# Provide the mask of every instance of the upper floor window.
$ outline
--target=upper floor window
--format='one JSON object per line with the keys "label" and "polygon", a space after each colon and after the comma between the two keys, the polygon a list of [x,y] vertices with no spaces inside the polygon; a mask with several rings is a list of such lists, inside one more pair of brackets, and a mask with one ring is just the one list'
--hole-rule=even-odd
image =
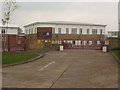
{"label": "upper floor window", "polygon": [[31,28],[31,34],[33,34],[33,28]]}
{"label": "upper floor window", "polygon": [[26,28],[26,34],[28,34],[28,30]]}
{"label": "upper floor window", "polygon": [[97,34],[97,29],[92,29],[92,34]]}
{"label": "upper floor window", "polygon": [[52,28],[52,33],[55,33],[55,28]]}
{"label": "upper floor window", "polygon": [[61,34],[61,28],[58,28],[58,33]]}
{"label": "upper floor window", "polygon": [[89,29],[87,29],[87,34],[89,34]]}
{"label": "upper floor window", "polygon": [[104,33],[103,32],[102,28],[101,30],[100,28],[100,34]]}
{"label": "upper floor window", "polygon": [[72,28],[72,32],[70,33],[74,34],[77,34],[77,28]]}
{"label": "upper floor window", "polygon": [[66,28],[66,34],[69,34],[69,28]]}
{"label": "upper floor window", "polygon": [[3,34],[7,33],[6,32],[5,29],[2,29],[1,32]]}
{"label": "upper floor window", "polygon": [[112,32],[112,36],[117,36],[118,34],[118,32]]}
{"label": "upper floor window", "polygon": [[79,29],[79,34],[82,34],[82,28]]}
{"label": "upper floor window", "polygon": [[37,33],[37,28],[35,28],[35,33]]}
{"label": "upper floor window", "polygon": [[31,34],[30,29],[29,30],[29,34]]}

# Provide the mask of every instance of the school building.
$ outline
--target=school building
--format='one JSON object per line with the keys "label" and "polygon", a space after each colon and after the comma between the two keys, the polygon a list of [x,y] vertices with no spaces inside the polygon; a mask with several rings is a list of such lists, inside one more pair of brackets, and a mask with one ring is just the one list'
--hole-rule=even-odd
{"label": "school building", "polygon": [[26,37],[27,43],[27,49],[31,50],[34,49],[44,48],[44,47],[46,43],[52,44],[53,46],[57,44],[62,45],[63,45],[65,49],[101,49],[102,45],[103,46],[106,39],[105,32],[106,25],[96,24],[79,23],[73,22],[36,22],[24,26],[25,30]]}

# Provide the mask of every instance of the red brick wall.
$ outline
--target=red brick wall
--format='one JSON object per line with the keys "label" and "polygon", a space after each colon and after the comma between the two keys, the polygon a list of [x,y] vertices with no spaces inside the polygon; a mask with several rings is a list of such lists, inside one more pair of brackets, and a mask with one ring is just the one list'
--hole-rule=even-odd
{"label": "red brick wall", "polygon": [[0,35],[2,38],[2,42],[1,40],[2,44],[2,49],[5,49],[3,50],[7,49],[8,51],[8,35],[6,34],[2,34]]}

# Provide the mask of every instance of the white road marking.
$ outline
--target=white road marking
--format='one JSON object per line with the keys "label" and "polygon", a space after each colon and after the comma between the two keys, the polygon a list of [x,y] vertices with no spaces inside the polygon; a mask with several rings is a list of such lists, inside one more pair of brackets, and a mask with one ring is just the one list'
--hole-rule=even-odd
{"label": "white road marking", "polygon": [[43,71],[48,67],[53,64],[55,64],[55,61],[53,61],[49,63],[43,67],[39,70],[37,71]]}

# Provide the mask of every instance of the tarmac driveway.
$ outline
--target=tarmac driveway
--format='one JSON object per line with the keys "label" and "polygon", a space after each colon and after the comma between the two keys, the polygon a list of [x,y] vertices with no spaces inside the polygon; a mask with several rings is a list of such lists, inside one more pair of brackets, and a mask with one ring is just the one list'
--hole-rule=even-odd
{"label": "tarmac driveway", "polygon": [[47,53],[47,55],[40,59],[32,62],[20,65],[3,68],[3,87],[8,87],[27,88],[117,88],[118,86],[118,65],[114,58],[112,57],[110,53],[104,53],[98,50],[66,50],[62,52],[56,51],[55,51]]}

